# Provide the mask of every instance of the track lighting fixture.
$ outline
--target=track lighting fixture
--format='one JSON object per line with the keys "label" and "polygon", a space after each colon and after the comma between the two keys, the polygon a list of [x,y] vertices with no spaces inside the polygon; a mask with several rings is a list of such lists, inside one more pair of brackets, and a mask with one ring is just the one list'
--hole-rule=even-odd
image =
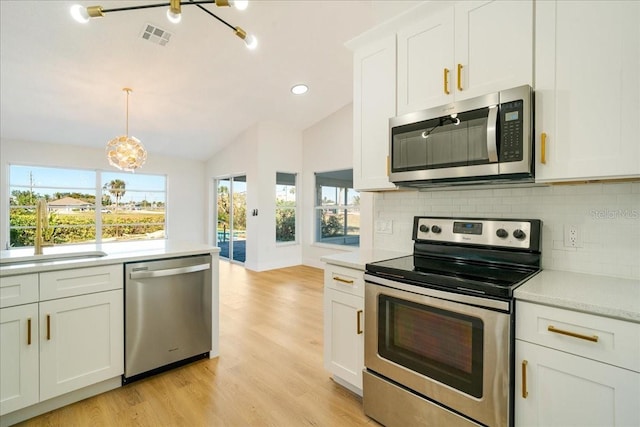
{"label": "track lighting fixture", "polygon": [[192,5],[197,7],[222,23],[234,31],[234,34],[243,40],[247,48],[252,50],[257,47],[257,39],[240,27],[233,26],[213,13],[202,5],[208,4],[214,4],[219,7],[225,7],[232,6],[239,10],[245,10],[248,5],[248,0],[191,0],[187,1],[173,0],[168,3],[146,4],[135,6],[105,9],[101,6],[94,6],[86,7],[79,5],[73,5],[70,11],[73,18],[77,21],[83,23],[87,23],[93,18],[103,17],[108,13],[152,8],[167,7],[167,17],[169,21],[176,24],[181,21],[182,9],[182,5]]}

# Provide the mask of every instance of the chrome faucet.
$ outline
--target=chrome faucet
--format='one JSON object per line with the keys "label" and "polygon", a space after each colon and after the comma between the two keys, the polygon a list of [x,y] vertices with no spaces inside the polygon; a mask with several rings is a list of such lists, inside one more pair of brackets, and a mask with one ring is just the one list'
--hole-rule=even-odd
{"label": "chrome faucet", "polygon": [[46,241],[43,234],[43,230],[49,228],[48,217],[48,209],[47,204],[45,199],[41,198],[42,199],[38,199],[36,206],[36,231],[34,245],[34,255],[42,255],[43,253],[42,248],[48,246],[54,246],[51,242]]}

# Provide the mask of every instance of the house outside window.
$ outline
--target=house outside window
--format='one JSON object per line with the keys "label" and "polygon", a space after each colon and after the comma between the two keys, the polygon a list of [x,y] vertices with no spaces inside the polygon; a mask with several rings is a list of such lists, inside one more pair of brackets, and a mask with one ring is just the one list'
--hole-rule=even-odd
{"label": "house outside window", "polygon": [[334,171],[315,174],[316,202],[316,242],[330,244],[352,246],[359,246],[360,216],[359,208],[360,198],[358,191],[353,189],[353,169]]}
{"label": "house outside window", "polygon": [[296,242],[297,238],[296,227],[296,174],[292,173],[288,173],[276,172],[276,210],[275,214],[276,224],[276,243]]}
{"label": "house outside window", "polygon": [[166,177],[161,175],[118,173],[88,170],[19,165],[9,165],[9,209],[8,213],[9,243],[11,247],[34,246],[36,202],[43,197],[47,203],[48,226],[44,231],[44,240],[56,244],[73,244],[129,240],[145,240],[165,237],[166,221]]}

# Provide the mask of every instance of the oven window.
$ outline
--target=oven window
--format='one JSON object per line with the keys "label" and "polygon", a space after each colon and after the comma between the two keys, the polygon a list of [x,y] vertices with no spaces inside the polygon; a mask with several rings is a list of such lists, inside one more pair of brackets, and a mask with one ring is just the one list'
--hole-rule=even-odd
{"label": "oven window", "polygon": [[482,397],[483,347],[483,323],[481,319],[383,295],[379,295],[378,353],[383,357],[414,371],[476,397]]}

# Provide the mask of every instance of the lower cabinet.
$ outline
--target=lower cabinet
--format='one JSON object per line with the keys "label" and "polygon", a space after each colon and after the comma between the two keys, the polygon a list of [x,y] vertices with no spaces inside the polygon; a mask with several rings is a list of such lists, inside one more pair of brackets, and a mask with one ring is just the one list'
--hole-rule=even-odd
{"label": "lower cabinet", "polygon": [[[19,410],[67,393],[120,376],[124,370],[123,264],[109,266],[82,268],[0,278],[0,416],[15,417]],[[28,418],[18,415],[15,422]]]}
{"label": "lower cabinet", "polygon": [[39,367],[38,303],[17,306],[0,309],[0,416],[39,402]]}
{"label": "lower cabinet", "polygon": [[363,271],[331,265],[327,265],[325,272],[324,305],[324,368],[331,372],[336,381],[357,394],[362,395],[362,372],[364,368],[364,320]]}
{"label": "lower cabinet", "polygon": [[640,426],[640,410],[638,399],[640,395],[640,373],[635,372],[560,351],[522,341],[516,341],[516,353],[518,357],[515,372],[522,371],[517,375],[516,386],[516,426],[543,426],[547,427],[588,426]]}
{"label": "lower cabinet", "polygon": [[613,427],[640,426],[640,324],[628,321],[517,300],[516,315],[515,408],[515,426],[569,427],[604,426]]}
{"label": "lower cabinet", "polygon": [[111,291],[41,302],[39,307],[41,336],[40,353],[40,399],[45,400],[122,374],[124,368],[123,303],[123,290]]}

